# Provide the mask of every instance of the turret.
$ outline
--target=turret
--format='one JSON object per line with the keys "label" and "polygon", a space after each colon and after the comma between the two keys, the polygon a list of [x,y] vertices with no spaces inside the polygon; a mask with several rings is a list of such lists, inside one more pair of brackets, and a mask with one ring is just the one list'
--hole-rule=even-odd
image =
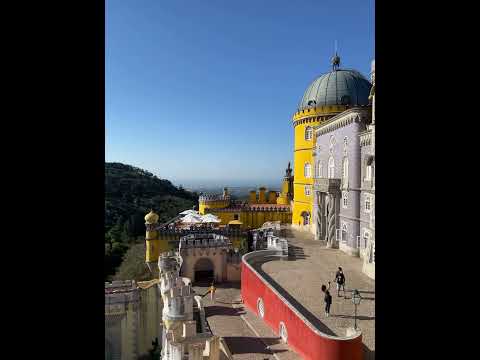
{"label": "turret", "polygon": [[157,266],[158,259],[160,252],[158,232],[156,229],[159,217],[152,209],[145,217],[146,231],[146,263],[151,272],[154,273]]}
{"label": "turret", "polygon": [[266,197],[265,193],[266,189],[265,187],[261,187],[260,189],[259,187],[259,195],[258,202],[259,204],[263,204],[266,203]]}
{"label": "turret", "polygon": [[272,204],[276,204],[277,196],[277,192],[272,190],[268,192],[268,203]]}
{"label": "turret", "polygon": [[257,202],[257,195],[256,190],[251,190],[249,194],[249,204],[256,204]]}
{"label": "turret", "polygon": [[279,197],[277,199],[277,204],[288,205],[290,204],[290,202],[293,198],[293,181],[292,170],[290,166],[290,161],[286,170],[286,171],[285,175],[283,179],[281,192]]}

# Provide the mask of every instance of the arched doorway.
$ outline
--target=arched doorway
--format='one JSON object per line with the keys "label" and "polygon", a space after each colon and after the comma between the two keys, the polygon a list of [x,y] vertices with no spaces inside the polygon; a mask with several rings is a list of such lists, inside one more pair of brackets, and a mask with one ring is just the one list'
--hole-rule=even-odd
{"label": "arched doorway", "polygon": [[310,223],[310,213],[307,211],[303,211],[301,214],[301,215],[303,219],[303,225],[309,225]]}
{"label": "arched doorway", "polygon": [[194,270],[194,281],[198,283],[209,283],[213,281],[214,279],[214,265],[212,261],[208,258],[201,258],[195,263]]}

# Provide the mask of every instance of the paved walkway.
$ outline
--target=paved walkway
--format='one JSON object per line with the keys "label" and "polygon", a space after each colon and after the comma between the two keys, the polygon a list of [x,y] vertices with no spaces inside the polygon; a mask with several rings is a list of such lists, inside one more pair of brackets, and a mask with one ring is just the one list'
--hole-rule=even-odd
{"label": "paved walkway", "polygon": [[[240,283],[226,283],[224,284],[218,284],[215,298],[215,302],[211,302],[209,294],[203,298],[207,321],[213,334],[223,337],[233,356],[233,360],[298,360],[302,358],[291,350],[284,344],[262,320],[258,318],[241,304],[240,299]],[[207,292],[207,287],[194,286],[195,293],[202,294]]]}
{"label": "paved walkway", "polygon": [[[365,355],[364,360],[374,359],[375,355],[375,282],[362,273],[363,260],[348,255],[337,249],[327,249],[318,242],[313,240],[313,235],[289,229],[287,235],[292,256],[288,261],[271,261],[255,266],[258,271],[275,283],[285,297],[301,310],[305,317],[325,332],[344,337],[347,328],[354,326],[354,306],[351,299],[351,290],[357,288],[360,292],[363,299],[357,310],[357,325],[362,330]],[[331,292],[333,299],[330,317],[325,317],[323,295],[321,288],[322,283],[326,285],[331,281]],[[340,265],[343,269],[346,279],[346,294],[340,293],[341,297],[337,296],[336,285],[334,281],[335,273]]]}

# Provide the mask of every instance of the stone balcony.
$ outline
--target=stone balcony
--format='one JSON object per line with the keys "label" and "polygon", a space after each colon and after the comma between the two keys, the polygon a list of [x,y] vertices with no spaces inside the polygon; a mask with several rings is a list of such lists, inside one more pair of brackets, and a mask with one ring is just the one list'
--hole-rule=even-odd
{"label": "stone balcony", "polygon": [[316,178],[314,182],[314,190],[327,193],[335,193],[340,191],[341,181],[341,179],[335,178]]}

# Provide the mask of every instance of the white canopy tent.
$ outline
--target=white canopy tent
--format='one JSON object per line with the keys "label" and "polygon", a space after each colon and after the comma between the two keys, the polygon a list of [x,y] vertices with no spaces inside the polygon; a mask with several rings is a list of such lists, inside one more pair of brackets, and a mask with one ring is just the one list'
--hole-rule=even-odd
{"label": "white canopy tent", "polygon": [[218,217],[212,214],[207,214],[203,216],[202,217],[202,223],[220,223],[221,221]]}
{"label": "white canopy tent", "polygon": [[192,214],[188,214],[182,218],[181,221],[182,223],[187,224],[195,224],[202,223],[202,218],[200,215]]}
{"label": "white canopy tent", "polygon": [[183,210],[180,214],[179,212],[179,215],[187,215],[191,214],[194,215],[198,215],[198,212],[194,210],[189,209],[184,211]]}

